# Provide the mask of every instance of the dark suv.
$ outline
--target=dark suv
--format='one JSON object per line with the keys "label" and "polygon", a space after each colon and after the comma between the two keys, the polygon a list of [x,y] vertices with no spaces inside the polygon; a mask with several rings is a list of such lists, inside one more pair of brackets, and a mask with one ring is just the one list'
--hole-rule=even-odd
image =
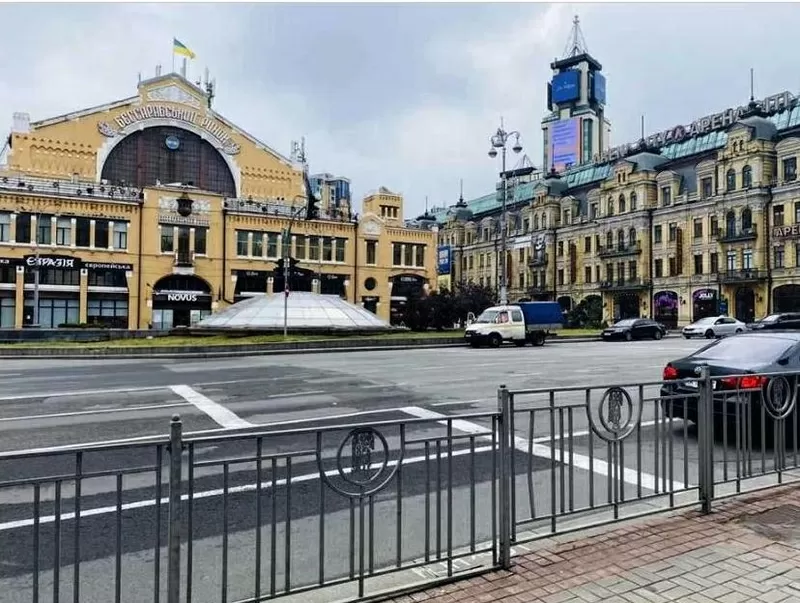
{"label": "dark suv", "polygon": [[748,330],[758,331],[761,330],[782,330],[787,329],[796,330],[800,330],[800,313],[776,313],[768,316],[755,323],[751,323],[747,325]]}

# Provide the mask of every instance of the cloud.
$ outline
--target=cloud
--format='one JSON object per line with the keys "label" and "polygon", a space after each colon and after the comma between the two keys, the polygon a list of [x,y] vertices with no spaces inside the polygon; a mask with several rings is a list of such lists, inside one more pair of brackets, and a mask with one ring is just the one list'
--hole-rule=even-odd
{"label": "cloud", "polygon": [[[383,184],[406,195],[408,217],[420,214],[427,194],[430,203],[454,203],[462,177],[467,198],[492,192],[500,165],[486,156],[488,138],[503,117],[508,128],[521,131],[525,151],[537,165],[541,162],[541,120],[544,115],[550,61],[563,53],[574,13],[579,13],[590,52],[603,64],[606,73],[614,143],[638,138],[640,115],[646,114],[648,131],[662,129],[747,100],[750,65],[756,69],[757,95],[763,96],[786,89],[797,91],[792,39],[800,24],[800,13],[790,5],[527,4],[517,3],[447,4],[108,4],[79,5],[0,5],[0,19],[6,26],[0,47],[0,126],[9,127],[13,111],[27,111],[36,120],[134,95],[137,73],[150,78],[158,62],[169,72],[173,36],[188,45],[199,57],[189,65],[192,79],[207,65],[219,83],[215,109],[277,150],[288,155],[291,141],[305,135],[312,169],[351,177],[356,197]],[[748,28],[732,30],[721,23],[748,23]]]}

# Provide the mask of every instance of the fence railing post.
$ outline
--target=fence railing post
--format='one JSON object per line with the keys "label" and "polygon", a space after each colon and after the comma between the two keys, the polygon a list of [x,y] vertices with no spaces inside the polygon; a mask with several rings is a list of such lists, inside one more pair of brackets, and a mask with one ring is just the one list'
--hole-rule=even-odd
{"label": "fence railing post", "polygon": [[182,463],[182,423],[178,415],[172,418],[170,425],[169,466],[169,494],[168,517],[168,539],[167,552],[168,564],[167,587],[167,603],[180,603],[180,554],[181,540],[180,536],[181,526]]}
{"label": "fence railing post", "polygon": [[698,460],[699,478],[699,494],[703,513],[710,513],[714,496],[714,468],[713,463],[714,429],[713,389],[708,366],[701,366],[700,371],[700,378],[698,382],[698,438],[699,456]]}
{"label": "fence railing post", "polygon": [[511,423],[511,396],[505,385],[501,385],[498,390],[498,409],[500,413],[498,424],[499,430],[499,498],[498,502],[499,514],[499,564],[504,569],[509,569],[511,565],[511,548],[512,532],[511,501],[511,494],[510,481],[514,477],[509,475],[510,471],[509,446],[512,435],[510,431]]}

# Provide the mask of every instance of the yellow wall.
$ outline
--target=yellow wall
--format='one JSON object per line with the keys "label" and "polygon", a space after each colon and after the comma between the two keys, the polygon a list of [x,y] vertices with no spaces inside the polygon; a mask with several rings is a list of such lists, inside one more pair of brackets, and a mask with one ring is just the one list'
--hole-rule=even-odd
{"label": "yellow wall", "polygon": [[[0,299],[14,299],[14,327],[23,324],[23,278],[32,268],[22,266],[22,257],[35,254],[66,256],[86,262],[130,264],[127,275],[130,328],[147,328],[153,317],[153,289],[161,278],[176,273],[191,273],[205,280],[212,292],[212,310],[218,310],[233,302],[237,271],[274,271],[277,257],[239,257],[236,231],[279,233],[290,224],[286,206],[298,209],[306,203],[302,167],[281,156],[208,109],[205,93],[184,79],[172,74],[141,82],[135,97],[90,110],[30,124],[28,131],[14,131],[7,169],[0,170],[0,269],[12,265],[9,282],[0,282]],[[403,196],[388,192],[380,193],[399,209],[399,215],[381,217],[368,198],[358,224],[340,217],[323,217],[315,221],[296,220],[291,228],[293,236],[334,237],[346,241],[344,261],[313,261],[300,257],[299,267],[313,271],[346,276],[345,298],[359,304],[363,298],[378,297],[377,314],[386,320],[390,316],[391,278],[401,274],[413,274],[425,278],[431,289],[436,289],[436,230],[403,227]],[[203,133],[229,163],[238,183],[239,200],[191,188],[150,185],[141,191],[119,188],[97,182],[110,145],[141,126],[166,125],[158,110],[146,107],[172,107],[172,125]],[[128,222],[126,250],[77,246],[75,224],[63,245],[41,245],[16,239],[14,224],[18,214],[51,215],[57,220],[87,218]],[[178,227],[207,228],[207,253],[194,255],[190,266],[176,267],[176,253],[162,249],[160,232]],[[393,265],[392,243],[424,246],[424,260],[420,266]],[[73,289],[80,302],[79,321],[86,322],[88,300],[104,291],[88,286],[89,272],[85,269]],[[177,214],[174,203],[186,189],[194,203],[192,215],[185,219]],[[375,265],[367,265],[367,241],[375,241],[377,253]],[[123,117],[133,111],[145,120],[127,125]],[[175,118],[174,110],[193,120],[194,126]],[[190,247],[194,250],[197,230],[190,233]],[[40,285],[43,294],[59,287]],[[368,277],[376,280],[371,290],[366,287]],[[90,228],[94,242],[95,224]]]}

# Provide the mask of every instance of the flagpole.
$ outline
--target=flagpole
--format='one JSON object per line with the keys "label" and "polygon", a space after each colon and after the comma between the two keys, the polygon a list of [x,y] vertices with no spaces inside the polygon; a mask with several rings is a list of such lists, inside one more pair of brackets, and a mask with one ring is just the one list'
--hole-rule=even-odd
{"label": "flagpole", "polygon": [[175,73],[175,54],[174,49],[173,47],[172,58],[172,73]]}
{"label": "flagpole", "polygon": [[182,61],[182,76],[187,79],[187,58],[184,57]]}

